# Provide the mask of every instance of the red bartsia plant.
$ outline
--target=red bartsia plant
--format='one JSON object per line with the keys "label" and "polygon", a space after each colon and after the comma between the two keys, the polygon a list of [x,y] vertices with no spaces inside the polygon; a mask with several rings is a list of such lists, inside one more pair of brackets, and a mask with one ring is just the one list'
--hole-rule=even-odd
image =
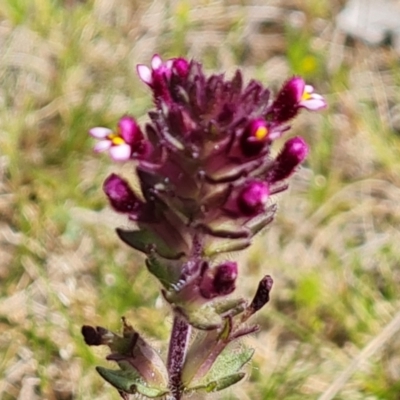
{"label": "red bartsia plant", "polygon": [[288,122],[302,109],[319,110],[326,106],[325,100],[299,77],[289,79],[275,97],[255,79],[244,85],[241,72],[237,70],[232,79],[226,79],[223,74],[206,76],[199,62],[176,58],[164,62],[155,54],[150,67],[139,65],[137,69],[140,78],[152,91],[155,108],[148,113],[150,120],[142,129],[132,116],[122,116],[115,131],[101,126],[90,130],[90,135],[99,140],[94,151],[108,151],[114,161],[133,162],[142,193],[137,193],[124,178],[112,173],[105,181],[103,189],[115,211],[126,214],[134,227],[130,229],[117,229],[117,234],[127,244],[145,255],[147,269],[160,281],[162,294],[173,314],[173,324],[166,362],[124,319],[122,337],[103,328],[86,326],[81,330],[88,345],[108,345],[112,353],[106,358],[116,362],[120,369],[114,370],[97,367],[99,374],[117,388],[122,398],[128,399],[132,393],[151,398],[181,399],[186,393],[222,390],[245,377],[241,367],[251,359],[253,351],[239,344],[237,339],[256,331],[258,327],[247,320],[268,302],[273,279],[267,275],[262,279],[251,302],[230,296],[235,290],[240,269],[237,262],[223,259],[225,253],[241,250],[250,246],[253,237],[272,221],[276,208],[270,196],[287,189],[286,181],[307,156],[308,146],[300,136],[288,139],[276,157],[271,156],[271,145],[289,130]]}

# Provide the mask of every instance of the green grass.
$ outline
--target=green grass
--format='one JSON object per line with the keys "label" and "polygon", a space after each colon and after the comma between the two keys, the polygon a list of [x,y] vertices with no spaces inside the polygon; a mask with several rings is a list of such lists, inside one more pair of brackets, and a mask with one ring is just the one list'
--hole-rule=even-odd
{"label": "green grass", "polygon": [[[294,124],[294,133],[304,135],[312,149],[305,167],[298,173],[289,190],[280,196],[277,220],[241,259],[242,274],[238,291],[250,297],[258,280],[267,272],[275,278],[271,303],[256,319],[263,329],[246,342],[257,350],[246,381],[213,398],[234,399],[348,399],[399,400],[400,343],[397,339],[400,277],[399,260],[400,137],[393,122],[400,94],[397,89],[400,72],[396,54],[389,48],[368,48],[362,43],[335,43],[333,28],[321,29],[332,23],[343,1],[308,1],[297,4],[306,24],[302,29],[267,14],[258,21],[243,2],[206,2],[176,1],[152,7],[145,1],[106,1],[4,0],[0,6],[0,257],[0,399],[118,399],[118,395],[94,372],[95,365],[107,365],[103,350],[85,346],[80,334],[81,324],[103,325],[118,332],[122,315],[164,352],[170,326],[169,310],[160,304],[157,283],[145,270],[142,258],[118,240],[113,230],[118,224],[108,211],[100,186],[109,172],[117,170],[106,157],[93,155],[87,130],[93,126],[113,126],[121,115],[131,112],[142,121],[152,98],[136,77],[135,64],[148,62],[155,51],[166,57],[180,55],[199,58],[209,70],[232,70],[241,66],[248,78],[255,76],[276,88],[291,74],[303,74],[329,101],[329,110],[317,115],[304,113]],[[356,360],[357,370],[336,386],[334,397],[328,397],[328,387]],[[277,8],[290,8],[289,2],[282,1]],[[385,336],[392,321],[394,328]]]}

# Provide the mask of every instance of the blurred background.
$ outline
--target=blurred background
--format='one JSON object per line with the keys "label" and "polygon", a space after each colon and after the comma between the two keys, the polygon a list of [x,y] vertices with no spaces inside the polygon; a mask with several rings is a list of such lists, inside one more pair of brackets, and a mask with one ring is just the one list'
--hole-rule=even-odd
{"label": "blurred background", "polygon": [[245,381],[211,399],[400,400],[400,381],[400,281],[400,101],[400,39],[400,6],[398,1],[292,0],[168,0],[1,0],[0,5],[0,398],[6,400],[118,399],[119,395],[96,374],[94,365],[106,365],[104,350],[85,346],[79,330],[83,324],[100,325],[119,332],[121,316],[126,316],[133,326],[164,352],[171,322],[168,308],[161,301],[157,284],[144,267],[142,258],[117,239],[114,228],[128,224],[109,210],[100,186],[109,172],[130,173],[129,167],[112,164],[107,156],[92,154],[93,141],[86,133],[91,126],[114,126],[120,116],[129,112],[143,122],[151,102],[150,94],[136,76],[135,64],[149,64],[155,51],[165,58],[180,56],[200,60],[207,71],[231,74],[240,67],[247,79],[256,78],[275,90],[292,74],[300,74],[326,97],[330,108],[319,114],[303,112],[294,122],[290,135],[303,135],[311,146],[311,154],[286,191],[275,198],[279,206],[276,220],[241,257],[241,271],[238,292],[250,298],[258,281],[268,272],[275,279],[271,303],[255,317],[262,330],[244,343],[257,349]]}

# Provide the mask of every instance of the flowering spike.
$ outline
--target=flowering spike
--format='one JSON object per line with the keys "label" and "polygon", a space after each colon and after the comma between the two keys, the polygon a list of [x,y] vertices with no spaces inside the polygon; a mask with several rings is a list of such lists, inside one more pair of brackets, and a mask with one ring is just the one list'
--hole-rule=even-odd
{"label": "flowering spike", "polygon": [[112,352],[106,359],[117,362],[121,370],[98,368],[98,372],[119,391],[122,398],[127,399],[132,394],[152,398],[163,397],[180,400],[185,393],[220,390],[242,379],[245,374],[239,370],[251,358],[252,350],[235,345],[236,340],[256,331],[259,326],[248,324],[248,319],[268,302],[273,279],[267,276],[262,280],[250,306],[244,298],[232,298],[238,279],[239,264],[234,261],[219,262],[224,253],[242,250],[251,245],[252,238],[272,221],[277,210],[270,197],[286,189],[288,184],[282,181],[290,176],[307,155],[308,146],[300,136],[287,140],[277,158],[271,157],[271,145],[290,128],[286,123],[302,109],[318,110],[326,106],[325,100],[298,76],[288,80],[273,100],[268,89],[255,80],[245,83],[239,70],[228,80],[223,73],[206,76],[200,63],[176,57],[164,62],[158,54],[152,57],[151,66],[137,65],[138,76],[151,90],[155,106],[148,114],[149,120],[143,132],[132,116],[122,116],[115,131],[101,127],[91,129],[90,134],[98,141],[94,151],[107,151],[113,159],[134,162],[136,176],[143,198],[138,196],[124,179],[113,173],[105,180],[103,188],[113,208],[135,222],[134,229],[117,229],[118,237],[129,246],[143,253],[148,270],[162,285],[161,293],[170,306],[174,316],[166,368],[160,361],[158,354],[125,322],[122,338],[102,328],[83,327],[82,332],[88,345],[107,344]]}

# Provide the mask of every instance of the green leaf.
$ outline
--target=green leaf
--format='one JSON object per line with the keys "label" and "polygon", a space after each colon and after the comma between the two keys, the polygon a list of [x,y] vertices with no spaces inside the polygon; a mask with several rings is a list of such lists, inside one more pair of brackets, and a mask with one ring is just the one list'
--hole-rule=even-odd
{"label": "green leaf", "polygon": [[186,388],[209,388],[215,384],[215,387],[222,387],[224,382],[228,382],[228,386],[236,382],[229,383],[231,381],[228,377],[237,375],[241,369],[251,358],[254,352],[253,349],[231,345],[231,335],[233,326],[231,319],[227,319],[224,328],[220,331],[214,331],[199,333],[195,340],[191,345],[187,357],[182,373],[182,378]]}
{"label": "green leaf", "polygon": [[206,382],[217,381],[227,377],[232,376],[239,372],[244,365],[249,362],[252,357],[254,353],[254,349],[244,347],[238,351],[239,350],[232,350],[228,347],[220,354],[209,371],[203,379]]}
{"label": "green leaf", "polygon": [[152,387],[145,385],[136,372],[131,370],[112,370],[101,367],[96,367],[97,372],[108,382],[117,389],[125,393],[132,394],[140,394],[146,397],[151,398],[158,398],[162,397],[170,391],[166,389]]}
{"label": "green leaf", "polygon": [[239,381],[244,377],[245,373],[239,371],[248,362],[249,362],[254,353],[254,350],[250,348],[243,348],[239,350],[231,350],[229,347],[224,349],[220,355],[217,358],[210,369],[202,379],[195,381],[193,386],[188,386],[187,390],[199,391],[204,390],[208,392],[221,390],[234,384]]}

